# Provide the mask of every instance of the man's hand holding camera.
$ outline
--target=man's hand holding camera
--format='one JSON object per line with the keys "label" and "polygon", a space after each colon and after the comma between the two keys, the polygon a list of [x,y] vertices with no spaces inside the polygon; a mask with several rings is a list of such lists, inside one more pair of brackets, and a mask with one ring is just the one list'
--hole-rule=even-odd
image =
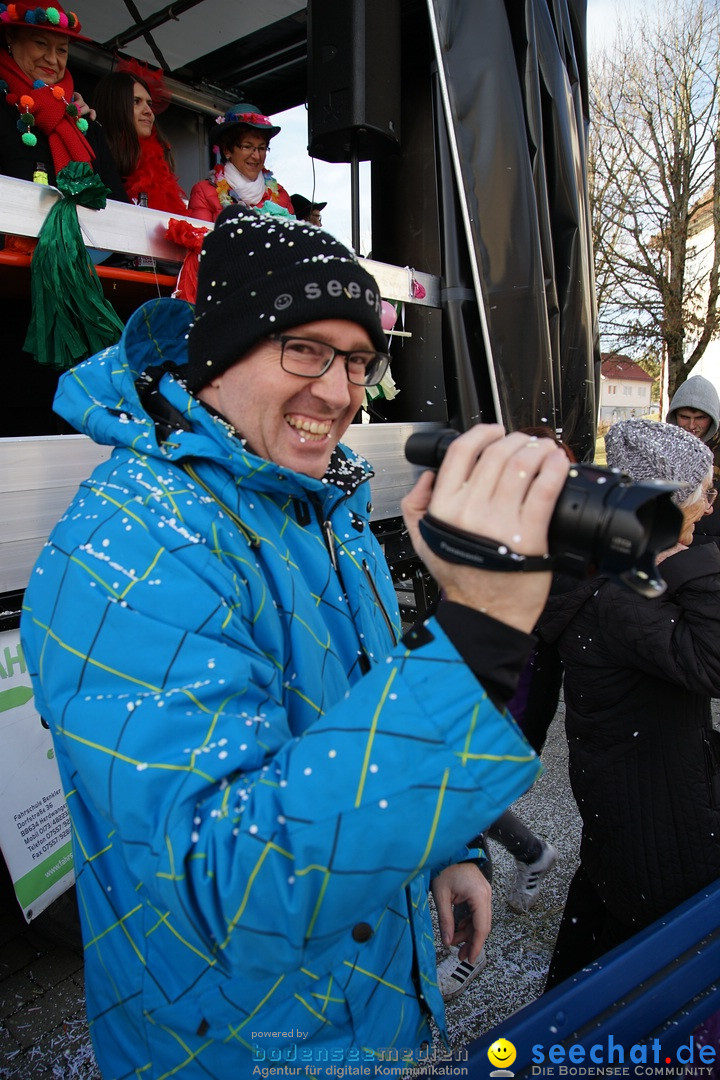
{"label": "man's hand holding camera", "polygon": [[420,535],[419,522],[426,513],[466,533],[486,537],[518,553],[533,556],[548,552],[547,528],[568,473],[567,456],[549,439],[536,439],[517,432],[506,436],[501,425],[477,425],[456,439],[448,447],[439,472],[425,471],[403,502],[403,513],[413,544],[447,598],[480,611],[525,632],[531,632],[544,605],[550,587],[551,573],[502,573],[449,562],[432,553]]}

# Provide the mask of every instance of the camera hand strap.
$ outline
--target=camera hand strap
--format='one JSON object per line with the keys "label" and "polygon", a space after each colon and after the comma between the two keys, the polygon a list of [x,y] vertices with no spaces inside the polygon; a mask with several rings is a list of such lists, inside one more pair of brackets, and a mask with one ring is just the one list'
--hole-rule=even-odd
{"label": "camera hand strap", "polygon": [[552,569],[553,559],[549,554],[545,555],[530,556],[517,553],[497,542],[456,528],[427,513],[419,523],[420,533],[430,549],[441,558],[452,563],[471,565],[479,569],[504,572],[513,571],[548,571]]}

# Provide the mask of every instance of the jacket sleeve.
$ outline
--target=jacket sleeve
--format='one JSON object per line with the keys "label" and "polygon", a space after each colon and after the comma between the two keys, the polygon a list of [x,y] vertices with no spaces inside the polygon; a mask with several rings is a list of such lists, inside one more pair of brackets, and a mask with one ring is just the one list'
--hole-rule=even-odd
{"label": "jacket sleeve", "polygon": [[[117,523],[135,537],[132,561],[117,558],[100,533],[69,552],[66,544],[46,547],[43,588],[29,589],[22,630],[39,710],[51,724],[75,830],[104,858],[112,847],[147,904],[159,913],[172,910],[174,931],[261,979],[292,970],[335,947],[363,910],[377,914],[418,874],[447,860],[531,784],[540,767],[508,713],[497,710],[434,617],[416,628],[299,736],[291,734],[287,711],[296,691],[292,663],[321,664],[326,643],[318,641],[317,654],[283,663],[265,629],[276,621],[271,598],[250,553],[238,555],[230,592],[225,564],[173,519],[157,520],[129,502]],[[148,472],[145,483],[164,483]]]}
{"label": "jacket sleeve", "polygon": [[713,544],[689,548],[663,561],[659,567],[668,587],[661,598],[648,600],[616,585],[606,584],[599,595],[603,628],[603,646],[620,665],[627,666],[629,656],[633,665],[648,673],[713,697],[720,697],[720,550]]}
{"label": "jacket sleeve", "polygon": [[215,190],[208,181],[202,180],[191,187],[187,214],[191,217],[212,222],[218,215],[219,209],[211,205],[211,196],[215,196],[217,202]]}

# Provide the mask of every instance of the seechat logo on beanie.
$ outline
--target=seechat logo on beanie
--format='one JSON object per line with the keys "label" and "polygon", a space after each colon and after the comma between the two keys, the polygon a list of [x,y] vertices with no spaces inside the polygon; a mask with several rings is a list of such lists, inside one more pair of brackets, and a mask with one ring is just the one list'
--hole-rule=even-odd
{"label": "seechat logo on beanie", "polygon": [[381,322],[381,300],[377,284],[348,248],[320,228],[292,219],[241,211],[231,206],[220,215],[205,241],[199,264],[195,319],[188,336],[188,388],[196,391],[233,364],[264,337],[307,323],[327,319],[351,320],[365,329],[375,349],[386,351],[386,339]]}

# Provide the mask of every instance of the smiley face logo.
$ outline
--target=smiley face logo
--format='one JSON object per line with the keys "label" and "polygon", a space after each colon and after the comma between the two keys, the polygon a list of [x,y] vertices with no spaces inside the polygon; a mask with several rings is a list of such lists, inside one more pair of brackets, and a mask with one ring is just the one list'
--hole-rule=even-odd
{"label": "smiley face logo", "polygon": [[506,1039],[500,1038],[491,1045],[488,1050],[488,1057],[491,1064],[496,1067],[501,1069],[505,1069],[512,1065],[516,1058],[516,1050],[514,1045]]}

